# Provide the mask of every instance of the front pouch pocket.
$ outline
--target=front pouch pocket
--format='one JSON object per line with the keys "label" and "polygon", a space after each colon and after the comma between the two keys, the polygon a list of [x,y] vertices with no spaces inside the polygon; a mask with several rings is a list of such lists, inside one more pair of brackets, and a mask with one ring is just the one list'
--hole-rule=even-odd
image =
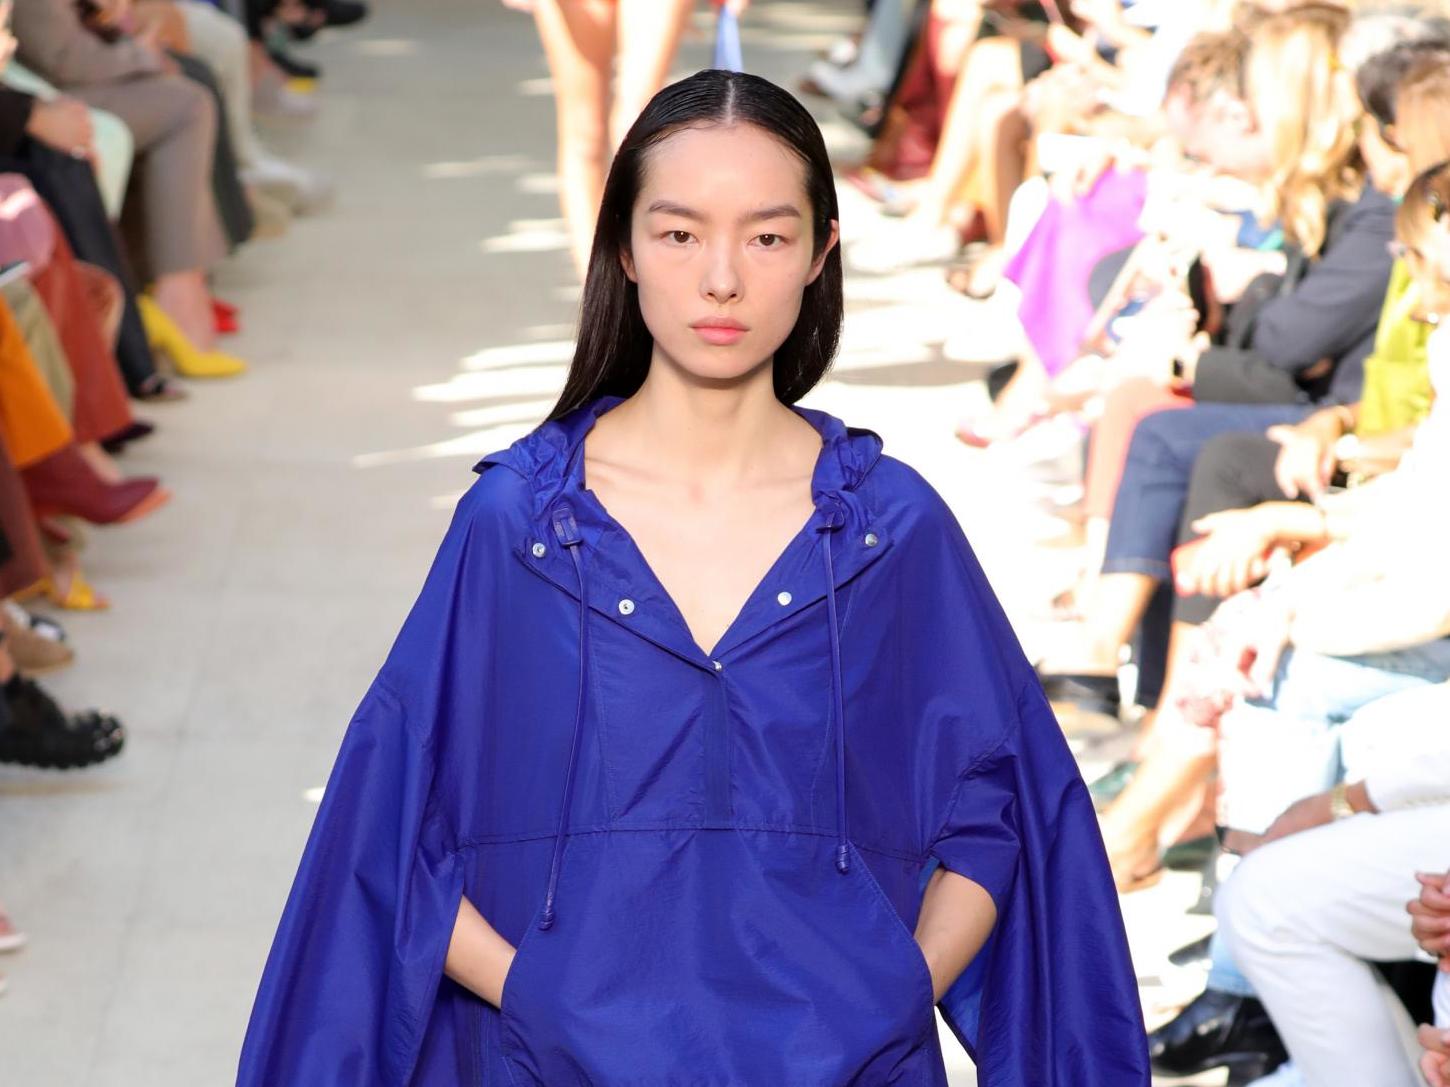
{"label": "front pouch pocket", "polygon": [[537,916],[521,939],[501,996],[501,1040],[518,1087],[718,1085],[724,1087],[787,1085],[876,1087],[933,1083],[928,1070],[940,1061],[929,970],[915,940],[853,847],[849,872],[834,868],[835,840],[821,835],[733,829],[681,829],[583,835],[570,839],[557,890],[555,923],[550,930],[537,930]]}

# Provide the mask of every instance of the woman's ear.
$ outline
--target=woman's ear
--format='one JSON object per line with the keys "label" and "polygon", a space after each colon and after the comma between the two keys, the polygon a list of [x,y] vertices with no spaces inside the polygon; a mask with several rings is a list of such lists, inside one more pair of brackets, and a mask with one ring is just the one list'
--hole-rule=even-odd
{"label": "woman's ear", "polygon": [[637,283],[637,279],[632,255],[627,248],[622,247],[620,250],[620,262],[627,278],[631,281]]}
{"label": "woman's ear", "polygon": [[830,235],[820,253],[813,261],[806,285],[813,283],[818,277],[823,269],[825,261],[831,250],[839,241],[839,221],[833,218],[830,222]]}

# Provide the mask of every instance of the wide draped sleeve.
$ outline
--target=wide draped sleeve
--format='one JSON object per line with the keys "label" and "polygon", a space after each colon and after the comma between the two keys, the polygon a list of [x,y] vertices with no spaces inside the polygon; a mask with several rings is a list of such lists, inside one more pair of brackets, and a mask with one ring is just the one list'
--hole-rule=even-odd
{"label": "wide draped sleeve", "polygon": [[485,629],[502,537],[481,493],[494,483],[480,478],[458,504],[422,586],[386,658],[346,727],[263,970],[240,1056],[237,1083],[243,1087],[403,1085],[413,1077],[439,986],[463,887],[452,792],[447,786],[449,733],[476,719],[486,641]]}
{"label": "wide draped sleeve", "polygon": [[900,598],[912,604],[899,630],[911,644],[901,659],[910,661],[913,716],[921,720],[921,822],[928,861],[923,884],[938,864],[981,885],[996,905],[997,919],[986,944],[938,1003],[945,1020],[977,1064],[980,1087],[1146,1087],[1151,1081],[1143,1016],[1123,919],[1093,804],[1061,727],[961,526],[939,495],[928,489],[904,556]]}

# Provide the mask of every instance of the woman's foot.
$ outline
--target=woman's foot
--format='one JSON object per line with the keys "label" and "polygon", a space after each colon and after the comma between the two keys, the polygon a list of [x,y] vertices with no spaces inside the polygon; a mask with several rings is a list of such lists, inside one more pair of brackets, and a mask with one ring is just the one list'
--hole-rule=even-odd
{"label": "woman's foot", "polygon": [[113,456],[121,452],[127,444],[151,435],[155,429],[154,425],[143,420],[134,420],[128,426],[106,437],[99,443],[102,450]]}
{"label": "woman's foot", "polygon": [[[150,299],[198,350],[209,351],[215,346],[216,335],[209,294],[203,277],[198,270],[158,276],[149,293]],[[147,316],[143,305],[143,321]],[[148,321],[148,338],[150,330]]]}
{"label": "woman's foot", "polygon": [[1150,835],[1119,839],[1106,825],[1104,831],[1104,840],[1115,884],[1119,892],[1125,894],[1151,886],[1161,878],[1163,870],[1156,838]]}
{"label": "woman's foot", "polygon": [[108,484],[117,484],[124,481],[125,475],[98,442],[89,442],[78,445],[78,450],[99,479]]}
{"label": "woman's foot", "polygon": [[28,623],[28,613],[16,605],[14,610],[25,618],[17,618],[9,606],[0,609],[0,629],[15,667],[24,674],[32,676],[46,674],[67,666],[75,660],[74,650],[61,639],[48,637]]}
{"label": "woman's foot", "polygon": [[968,245],[961,259],[953,263],[946,272],[946,281],[953,289],[966,296],[978,300],[986,300],[995,293],[1007,261],[1005,248],[984,242]]}
{"label": "woman's foot", "polygon": [[[154,349],[166,353],[180,373],[187,377],[206,378],[235,376],[246,370],[246,363],[241,359],[221,351],[200,348],[159,304],[142,295],[138,301],[147,337]],[[210,324],[209,338],[215,338],[215,319],[208,299],[206,305],[207,320]]]}
{"label": "woman's foot", "polygon": [[95,524],[114,524],[135,520],[152,512],[170,499],[170,493],[153,477],[137,477],[111,485],[98,478],[73,442],[47,458],[21,469],[22,480],[37,519],[43,520],[62,515],[74,516]]}
{"label": "woman's foot", "polygon": [[189,398],[190,394],[180,383],[161,373],[153,373],[147,377],[133,395],[135,399],[145,402],[181,401]]}
{"label": "woman's foot", "polygon": [[1033,427],[1050,417],[1045,413],[1034,412],[1021,416],[993,409],[979,417],[962,420],[955,429],[954,433],[957,439],[972,448],[985,449],[999,443],[1010,441],[1020,437]]}

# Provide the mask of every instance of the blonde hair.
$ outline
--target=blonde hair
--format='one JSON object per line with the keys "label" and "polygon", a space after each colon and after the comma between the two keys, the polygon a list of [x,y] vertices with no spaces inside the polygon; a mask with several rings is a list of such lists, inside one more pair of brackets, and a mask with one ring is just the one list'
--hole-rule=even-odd
{"label": "blonde hair", "polygon": [[1337,199],[1357,199],[1365,180],[1357,143],[1358,125],[1364,114],[1350,75],[1337,58],[1338,44],[1351,19],[1342,6],[1320,2],[1299,4],[1282,12],[1250,11],[1244,23],[1251,38],[1245,74],[1246,98],[1271,146],[1273,166],[1267,193],[1271,214],[1278,217],[1287,236],[1312,257],[1323,247],[1329,203]]}
{"label": "blonde hair", "polygon": [[1412,170],[1420,172],[1430,165],[1450,159],[1450,66],[1445,52],[1428,53],[1412,64],[1397,88],[1396,95],[1394,132],[1395,141],[1408,157]]}

